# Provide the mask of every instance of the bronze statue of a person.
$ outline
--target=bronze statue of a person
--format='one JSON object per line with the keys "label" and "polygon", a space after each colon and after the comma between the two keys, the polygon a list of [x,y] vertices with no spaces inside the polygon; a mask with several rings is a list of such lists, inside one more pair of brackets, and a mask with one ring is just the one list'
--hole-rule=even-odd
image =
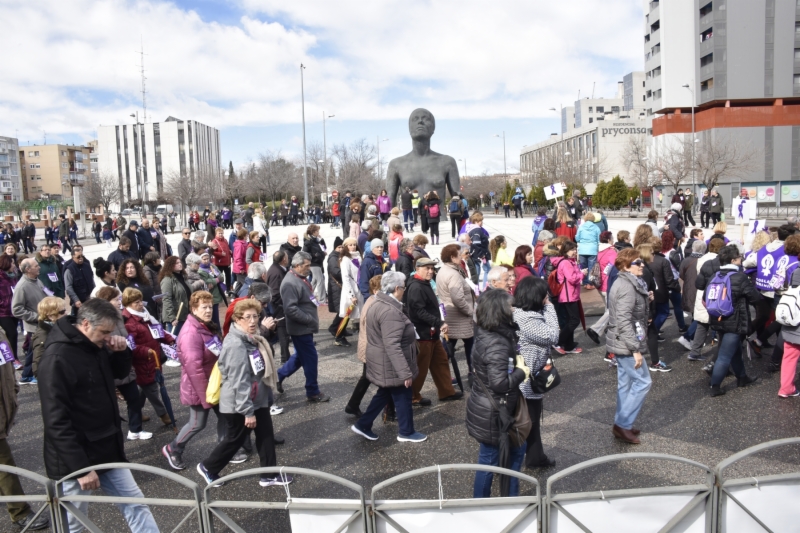
{"label": "bronze statue of a person", "polygon": [[398,190],[407,188],[419,190],[422,195],[432,190],[436,191],[443,203],[446,201],[445,186],[451,196],[460,193],[460,181],[457,163],[453,157],[432,151],[430,147],[430,140],[435,130],[435,118],[427,109],[418,108],[413,111],[409,118],[409,132],[412,139],[412,150],[407,154],[391,160],[387,170],[387,188],[389,197],[396,206]]}

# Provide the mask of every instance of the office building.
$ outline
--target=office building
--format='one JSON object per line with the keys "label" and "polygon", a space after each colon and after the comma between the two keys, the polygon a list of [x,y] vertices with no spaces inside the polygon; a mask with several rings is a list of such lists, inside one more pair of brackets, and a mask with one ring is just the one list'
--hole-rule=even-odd
{"label": "office building", "polygon": [[21,184],[21,173],[18,152],[18,140],[15,138],[0,136],[0,196],[3,201],[18,201],[22,200],[23,194]]}
{"label": "office building", "polygon": [[748,148],[753,155],[750,169],[740,175],[723,176],[718,190],[728,202],[742,187],[755,191],[759,201],[768,205],[800,204],[800,4],[795,0],[673,0],[662,2],[656,1],[644,3],[646,80],[648,111],[662,116],[653,119],[654,149],[667,144],[670,138],[691,140],[692,132],[691,110],[694,105],[696,147],[728,144]]}
{"label": "office building", "polygon": [[216,179],[221,175],[219,130],[195,121],[169,117],[162,122],[103,126],[98,127],[97,170],[100,175],[111,175],[117,179],[123,194],[123,204],[138,203],[143,199],[145,188],[148,201],[156,201],[163,196],[164,183],[172,176],[196,176],[202,179]]}
{"label": "office building", "polygon": [[18,151],[20,159],[23,196],[25,200],[50,199],[63,199],[72,197],[72,187],[84,185],[88,176],[90,147],[74,145],[50,144],[52,145],[35,145],[19,147]]}

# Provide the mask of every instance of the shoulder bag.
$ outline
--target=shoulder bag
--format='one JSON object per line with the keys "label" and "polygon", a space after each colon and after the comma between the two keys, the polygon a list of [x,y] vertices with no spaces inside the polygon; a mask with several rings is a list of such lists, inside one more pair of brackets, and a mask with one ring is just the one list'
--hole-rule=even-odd
{"label": "shoulder bag", "polygon": [[548,358],[545,364],[535,375],[531,375],[531,388],[534,393],[539,394],[543,394],[548,392],[560,384],[561,380],[560,376],[551,358]]}
{"label": "shoulder bag", "polygon": [[[476,371],[473,375],[483,390],[492,405],[493,409],[497,410],[500,416],[501,423],[501,427],[509,427],[508,432],[508,436],[515,447],[523,446],[532,428],[532,424],[525,400],[521,393],[512,419],[504,405],[502,411],[495,401],[487,387],[483,383]],[[506,393],[506,406],[508,396]]]}

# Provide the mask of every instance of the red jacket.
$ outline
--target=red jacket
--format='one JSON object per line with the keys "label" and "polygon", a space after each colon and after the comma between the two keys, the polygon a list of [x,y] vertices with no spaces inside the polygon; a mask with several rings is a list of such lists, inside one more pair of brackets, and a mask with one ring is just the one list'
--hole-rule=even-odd
{"label": "red jacket", "polygon": [[151,384],[155,381],[155,371],[161,367],[160,360],[162,354],[161,343],[172,344],[176,341],[166,330],[162,339],[154,339],[151,331],[144,319],[131,314],[126,308],[123,312],[124,326],[129,335],[128,340],[134,343],[135,347],[132,351],[133,355],[132,364],[136,373],[136,384],[143,386]]}
{"label": "red jacket", "polygon": [[514,288],[513,293],[521,280],[526,277],[535,276],[535,272],[532,265],[522,265],[514,267],[516,282]]}
{"label": "red jacket", "polygon": [[[252,261],[253,263],[262,261],[261,260],[261,251],[260,246],[254,245],[251,241],[246,248],[252,248],[254,251],[252,257]],[[246,261],[246,249],[245,251],[245,263]]]}
{"label": "red jacket", "polygon": [[231,251],[227,241],[223,238],[215,237],[214,241],[217,245],[216,249],[211,249],[213,256],[213,264],[219,267],[226,267],[230,266],[232,262]]}
{"label": "red jacket", "polygon": [[539,264],[543,257],[543,252],[544,244],[543,240],[536,243],[534,250],[534,261],[533,266],[535,270],[538,270]]}
{"label": "red jacket", "polygon": [[246,259],[246,250],[249,242],[238,239],[234,242],[234,247],[232,261],[233,266],[232,271],[235,274],[246,274],[247,270]]}
{"label": "red jacket", "polygon": [[577,227],[573,222],[569,222],[565,223],[556,222],[555,228],[555,232],[556,236],[564,236],[568,238],[574,242],[577,231]]}

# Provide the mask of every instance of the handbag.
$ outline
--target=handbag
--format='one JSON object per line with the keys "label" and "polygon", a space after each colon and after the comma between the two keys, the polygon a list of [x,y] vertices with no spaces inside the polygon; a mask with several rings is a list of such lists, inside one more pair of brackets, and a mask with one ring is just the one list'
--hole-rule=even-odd
{"label": "handbag", "polygon": [[[520,397],[515,410],[511,424],[508,431],[508,436],[515,447],[521,446],[525,443],[532,428],[532,422],[524,398]],[[487,396],[493,408],[499,412],[501,419],[505,418],[501,415],[505,412],[506,418],[511,416],[506,409],[502,411],[476,372],[473,375]],[[508,396],[506,393],[506,406]]]}
{"label": "handbag", "polygon": [[206,393],[206,403],[213,405],[218,405],[220,400],[220,396],[222,380],[221,373],[218,366],[216,362],[209,377]]}
{"label": "handbag", "polygon": [[544,366],[536,374],[531,376],[531,388],[535,394],[543,394],[550,391],[561,383],[561,378],[551,358],[548,358]]}

